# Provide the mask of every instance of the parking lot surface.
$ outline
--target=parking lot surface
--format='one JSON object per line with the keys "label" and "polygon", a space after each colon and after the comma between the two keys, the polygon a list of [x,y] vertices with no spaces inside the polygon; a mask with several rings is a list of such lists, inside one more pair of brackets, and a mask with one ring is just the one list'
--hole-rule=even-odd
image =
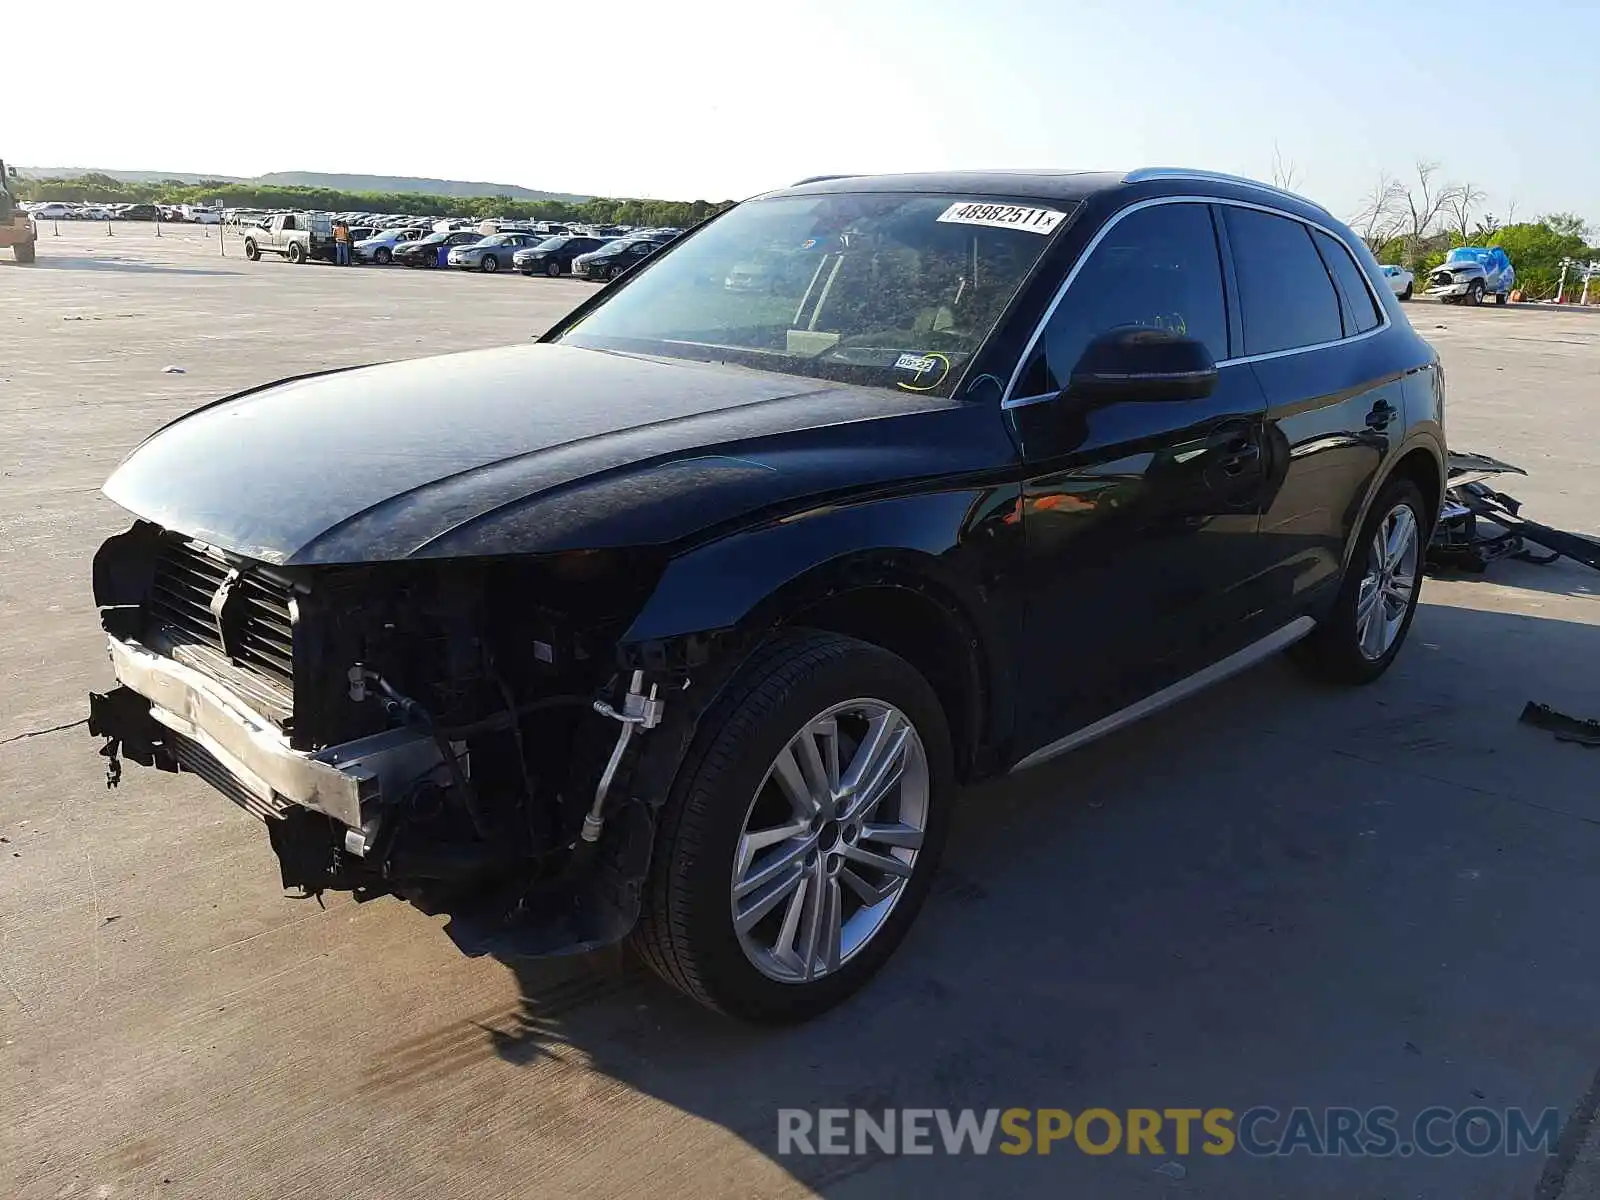
{"label": "parking lot surface", "polygon": [[[900,952],[865,993],[816,1023],[779,1032],[732,1025],[677,998],[618,953],[555,963],[462,958],[432,920],[398,901],[284,900],[261,826],[195,779],[135,770],[112,792],[83,728],[84,693],[109,681],[88,583],[92,550],[129,519],[97,493],[104,476],[141,436],[199,403],[285,374],[523,340],[591,292],[584,283],[462,273],[250,263],[214,229],[61,225],[30,269],[0,263],[0,1073],[0,1197],[316,1198],[1049,1195],[1492,1199],[1600,1196],[1586,1139],[1600,1064],[1597,862],[1600,856],[1600,756],[1515,722],[1529,698],[1581,716],[1600,716],[1600,576],[1573,564],[1498,563],[1484,578],[1428,581],[1409,645],[1384,680],[1360,692],[1317,689],[1277,662],[1045,768],[967,793],[935,895]],[[1014,1157],[781,1157],[778,1108],[1230,1107],[1559,1108],[1565,1128],[1560,1156],[1332,1158],[1055,1153]],[[1600,319],[1583,314],[1414,304],[1407,311],[1445,359],[1452,444],[1506,458],[1531,472],[1507,487],[1537,520],[1592,534],[1599,528]]]}

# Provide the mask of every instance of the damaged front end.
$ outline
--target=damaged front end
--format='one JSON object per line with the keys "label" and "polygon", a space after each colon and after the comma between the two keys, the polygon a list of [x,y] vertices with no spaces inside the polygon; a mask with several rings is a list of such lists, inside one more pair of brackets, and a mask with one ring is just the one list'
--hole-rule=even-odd
{"label": "damaged front end", "polygon": [[615,941],[632,927],[653,837],[654,804],[640,799],[643,750],[686,683],[683,664],[629,664],[618,653],[618,639],[658,578],[662,564],[637,550],[570,553],[528,558],[283,567],[241,558],[144,521],[104,544],[94,560],[94,586],[118,687],[91,697],[89,728],[104,741],[109,785],[120,780],[121,760],[196,775],[265,823],[286,887],[307,894],[346,889],[362,899],[396,893],[427,911],[452,914],[451,933],[470,951],[508,938],[521,953],[568,953]]}
{"label": "damaged front end", "polygon": [[1521,513],[1522,505],[1517,499],[1491,485],[1490,481],[1507,474],[1527,476],[1523,469],[1483,454],[1452,451],[1448,457],[1448,482],[1426,561],[1433,570],[1482,572],[1495,560],[1510,558],[1546,565],[1564,557],[1600,570],[1600,544],[1592,539],[1528,520]]}

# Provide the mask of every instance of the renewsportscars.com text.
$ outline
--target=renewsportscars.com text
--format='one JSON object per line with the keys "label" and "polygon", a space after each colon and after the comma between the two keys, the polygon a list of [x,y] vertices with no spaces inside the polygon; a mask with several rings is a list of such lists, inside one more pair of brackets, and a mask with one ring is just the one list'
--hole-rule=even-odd
{"label": "renewsportscars.com text", "polygon": [[1115,1154],[1172,1156],[1244,1154],[1255,1157],[1304,1155],[1388,1157],[1555,1153],[1561,1124],[1558,1110],[1429,1107],[1404,1120],[1396,1108],[1295,1107],[1284,1111],[1261,1105],[1238,1112],[1228,1108],[1089,1108],[1076,1111],[1055,1108],[961,1109],[938,1108],[778,1110],[778,1155],[1048,1155],[1055,1151],[1097,1156]]}

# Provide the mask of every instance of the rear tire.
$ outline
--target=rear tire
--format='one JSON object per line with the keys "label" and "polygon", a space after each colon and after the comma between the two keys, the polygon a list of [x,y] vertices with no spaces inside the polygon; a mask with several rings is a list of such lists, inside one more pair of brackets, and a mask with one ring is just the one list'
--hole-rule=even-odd
{"label": "rear tire", "polygon": [[[786,1023],[816,1016],[856,991],[879,969],[902,940],[925,898],[947,831],[954,790],[953,756],[945,714],[927,681],[903,659],[877,646],[831,633],[798,629],[782,631],[755,652],[705,717],[663,807],[643,910],[631,941],[645,962],[667,982],[709,1008],[750,1020]],[[858,751],[902,722],[910,731],[884,737],[862,780],[887,778],[882,787],[845,791]],[[829,796],[808,822],[793,789],[778,785],[780,760],[807,796]],[[863,815],[849,806],[875,793],[882,801]],[[839,918],[836,938],[806,936],[831,927],[828,916]],[[807,765],[829,778],[821,788],[811,788]],[[894,870],[882,875],[870,863],[892,856]],[[805,902],[814,895],[829,901],[817,913]],[[735,906],[752,918],[736,929]],[[776,872],[760,886],[748,886],[767,871]],[[880,898],[870,905],[857,886]]]}
{"label": "rear tire", "polygon": [[1399,297],[1400,301],[1409,301],[1413,298],[1414,292],[1414,284],[1409,283]]}
{"label": "rear tire", "polygon": [[15,261],[19,264],[30,264],[35,261],[36,253],[36,242],[29,241],[15,244],[13,248]]}
{"label": "rear tire", "polygon": [[306,252],[304,248],[300,243],[296,242],[291,244],[287,250],[287,257],[289,262],[296,265],[303,264],[306,259]]}
{"label": "rear tire", "polygon": [[1505,306],[1508,302],[1509,298],[1507,293],[1497,293],[1495,296],[1495,302],[1497,306]]}
{"label": "rear tire", "polygon": [[[1375,500],[1364,524],[1331,612],[1312,634],[1293,648],[1293,656],[1311,676],[1333,683],[1357,685],[1373,682],[1389,668],[1406,639],[1420,596],[1423,563],[1433,524],[1417,484],[1405,477],[1389,480]],[[1410,547],[1400,547],[1387,568],[1380,561],[1378,540],[1382,534],[1385,546],[1395,550],[1397,527],[1410,519]],[[1406,597],[1402,606],[1392,585],[1401,585]],[[1370,611],[1370,624],[1362,619]]]}

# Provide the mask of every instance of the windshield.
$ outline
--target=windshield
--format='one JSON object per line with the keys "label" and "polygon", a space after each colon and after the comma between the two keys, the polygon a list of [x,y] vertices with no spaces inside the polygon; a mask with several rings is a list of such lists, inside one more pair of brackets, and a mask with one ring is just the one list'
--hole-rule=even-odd
{"label": "windshield", "polygon": [[445,241],[450,235],[446,233],[434,233],[420,239],[421,243],[439,243]]}
{"label": "windshield", "polygon": [[1459,247],[1450,251],[1447,261],[1484,264],[1488,262],[1491,256],[1490,252],[1484,249],[1468,247]]}
{"label": "windshield", "polygon": [[781,372],[948,396],[1065,217],[1067,207],[924,194],[858,193],[756,200],[734,209],[661,258],[558,339],[573,345],[714,361],[730,361]]}
{"label": "windshield", "polygon": [[387,239],[387,238],[406,239],[415,237],[415,231],[404,229],[388,229],[375,236]]}
{"label": "windshield", "polygon": [[513,241],[513,235],[505,234],[498,234],[484,238],[477,244],[481,246],[487,246],[504,245]]}
{"label": "windshield", "polygon": [[564,246],[573,239],[565,236],[558,236],[548,238],[538,243],[536,248],[542,250],[555,250]]}

